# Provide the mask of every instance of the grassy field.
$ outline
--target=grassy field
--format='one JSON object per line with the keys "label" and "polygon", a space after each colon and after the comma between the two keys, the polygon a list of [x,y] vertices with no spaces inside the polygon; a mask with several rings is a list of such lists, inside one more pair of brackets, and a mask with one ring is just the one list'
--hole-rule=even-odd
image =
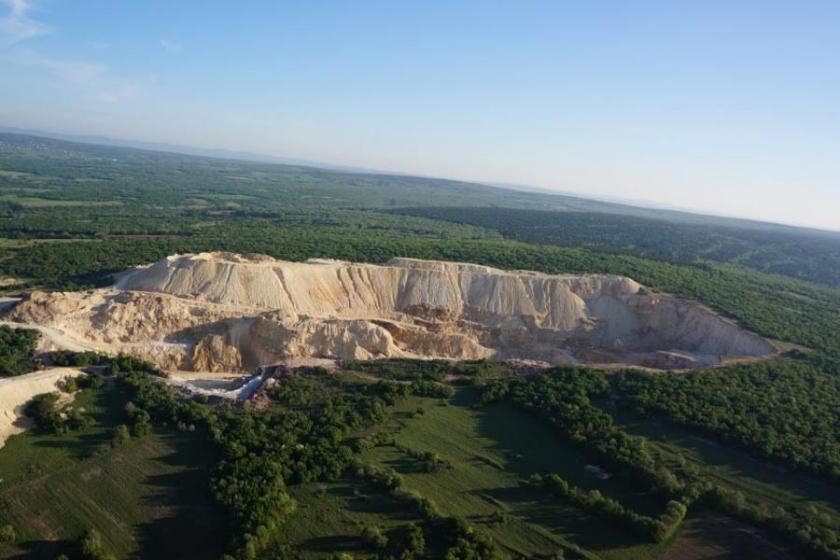
{"label": "grassy field", "polygon": [[158,432],[114,449],[110,445],[110,428],[122,420],[123,395],[114,386],[98,391],[83,391],[76,402],[97,419],[90,429],[62,436],[27,433],[11,438],[0,452],[0,523],[11,523],[19,536],[14,547],[0,545],[0,558],[54,558],[58,553],[72,550],[72,543],[89,528],[96,528],[118,557],[169,558],[217,558],[225,543],[225,525],[208,492],[209,468],[214,461],[209,449],[199,437],[173,432]]}
{"label": "grassy field", "polygon": [[631,434],[645,437],[650,448],[672,464],[687,462],[717,482],[741,491],[749,499],[775,506],[805,508],[812,507],[835,517],[840,509],[840,488],[836,485],[803,473],[792,472],[783,467],[751,456],[745,452],[718,443],[663,421],[651,419],[640,420],[627,415],[615,415],[619,425]]}
{"label": "grassy field", "polygon": [[686,520],[680,532],[667,548],[656,555],[656,560],[738,560],[746,558],[760,558],[764,560],[790,560],[797,557],[788,545],[766,532],[727,516],[721,516],[707,511]]}
{"label": "grassy field", "polygon": [[[615,478],[603,481],[585,471],[586,460],[577,449],[559,440],[536,419],[507,405],[497,405],[480,408],[472,407],[470,389],[464,389],[447,404],[435,399],[411,399],[396,409],[390,429],[398,445],[418,451],[433,451],[453,467],[436,473],[424,473],[417,461],[397,447],[383,446],[368,451],[366,459],[392,468],[404,476],[406,489],[417,491],[434,501],[443,514],[462,517],[491,535],[502,549],[515,556],[546,554],[576,543],[595,557],[622,559],[648,556],[653,548],[589,515],[558,499],[546,497],[542,492],[520,484],[532,473],[557,472],[576,484],[589,489],[597,489],[630,505],[653,510],[661,509],[662,504],[652,499],[644,506],[642,497]],[[422,407],[423,413],[417,414],[417,407]]]}
{"label": "grassy field", "polygon": [[[395,445],[378,446],[363,452],[363,461],[391,468],[403,475],[405,488],[433,500],[443,516],[458,516],[490,535],[502,550],[513,557],[532,557],[578,546],[585,557],[622,560],[642,558],[673,559],[742,558],[749,550],[759,551],[763,558],[792,559],[791,549],[777,538],[745,522],[701,509],[693,511],[680,531],[671,540],[658,546],[645,541],[544,492],[521,484],[532,473],[556,472],[573,484],[586,489],[596,489],[639,512],[656,516],[663,510],[663,497],[642,494],[618,474],[604,481],[585,471],[586,459],[578,448],[557,438],[540,420],[507,404],[473,407],[473,389],[463,388],[450,400],[411,397],[397,406],[383,429],[394,438]],[[365,549],[360,533],[363,526],[377,526],[387,535],[415,519],[384,495],[346,479],[337,483],[304,485],[293,490],[300,509],[289,521],[280,539],[304,558],[328,558],[332,552],[344,552],[364,557],[374,552]],[[725,483],[757,498],[788,507],[814,505],[831,513],[837,490],[813,479],[782,474],[766,464],[748,465],[741,461],[755,461],[747,456],[691,438],[681,443],[656,437],[657,427],[649,425],[645,433],[654,451],[675,462],[681,456],[717,473]],[[432,451],[452,467],[429,473],[410,452]],[[642,435],[642,427],[626,424],[630,431]]]}
{"label": "grassy field", "polygon": [[331,483],[318,483],[303,485],[294,488],[292,494],[299,507],[276,539],[305,558],[329,558],[335,553],[345,552],[356,555],[370,552],[361,539],[361,530],[364,525],[379,527],[386,535],[409,523],[421,521],[418,517],[382,493],[353,481],[344,480]]}
{"label": "grassy field", "polygon": [[[505,402],[476,407],[477,388],[459,387],[452,399],[407,397],[391,409],[386,421],[372,429],[385,436],[385,443],[360,452],[361,461],[396,470],[403,478],[402,488],[432,500],[443,517],[458,517],[492,537],[498,548],[512,558],[539,557],[566,550],[567,557],[602,559],[706,560],[710,558],[743,558],[755,552],[763,558],[786,560],[794,557],[788,544],[754,525],[700,507],[692,508],[684,525],[668,542],[657,545],[524,481],[534,473],[556,473],[577,487],[598,491],[645,515],[658,516],[664,508],[665,497],[638,491],[620,472],[604,480],[585,470],[588,463],[581,449],[563,440],[538,417]],[[0,524],[13,523],[19,536],[14,546],[0,545],[0,558],[51,558],[68,550],[88,528],[95,527],[119,558],[218,558],[229,537],[221,509],[213,503],[207,490],[211,467],[217,459],[200,435],[159,430],[148,437],[115,447],[111,445],[112,427],[123,421],[124,396],[114,383],[98,391],[82,391],[75,401],[97,420],[85,431],[58,436],[30,432],[10,439],[0,453]],[[343,552],[358,558],[374,558],[377,553],[362,537],[364,527],[376,527],[393,543],[400,543],[410,523],[425,524],[416,511],[377,488],[348,474],[339,480],[290,486],[297,508],[278,532],[267,557],[328,558]],[[814,508],[834,516],[840,497],[837,488],[805,475],[783,472],[768,464],[678,429],[649,420],[642,422],[616,415],[618,424],[631,433],[646,436],[651,450],[667,464],[691,464],[720,483],[742,491],[750,500],[783,507]],[[442,467],[429,472],[419,453],[433,451]],[[376,376],[344,372],[339,378],[372,384]],[[429,549],[426,557],[438,557]]]}

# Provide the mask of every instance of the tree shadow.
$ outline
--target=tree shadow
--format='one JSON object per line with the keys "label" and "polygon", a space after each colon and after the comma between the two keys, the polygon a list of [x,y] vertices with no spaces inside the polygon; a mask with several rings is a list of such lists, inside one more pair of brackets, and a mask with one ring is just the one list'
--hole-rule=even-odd
{"label": "tree shadow", "polygon": [[383,515],[395,520],[412,521],[417,519],[417,515],[403,504],[394,499],[384,491],[367,482],[344,479],[341,484],[331,486],[326,492],[343,500],[344,508],[351,512]]}
{"label": "tree shadow", "polygon": [[76,553],[79,548],[78,543],[68,540],[32,540],[17,544],[17,549],[22,552],[14,552],[7,556],[2,556],[10,560],[52,560],[61,554],[66,554],[69,556]]}
{"label": "tree shadow", "polygon": [[105,434],[99,433],[95,434],[88,434],[72,435],[68,437],[60,439],[48,439],[36,441],[33,446],[48,449],[60,449],[75,461],[82,461],[90,458],[96,455],[103,447],[108,445],[110,440]]}
{"label": "tree shadow", "polygon": [[634,417],[629,414],[624,414],[619,417],[620,425],[629,433],[647,438],[653,442],[676,447],[682,454],[693,454],[706,466],[730,470],[734,475],[784,489],[799,498],[823,503],[835,509],[840,509],[840,486],[806,472],[788,470],[782,463],[751,455],[748,451],[740,449],[733,445],[719,442],[711,436],[702,436],[702,432],[676,426],[663,419],[643,419]]}
{"label": "tree shadow", "polygon": [[701,558],[713,558],[717,560],[736,560],[744,558],[761,558],[767,560],[791,560],[798,557],[793,548],[771,533],[755,526],[721,514],[703,510],[697,512],[688,519],[685,527],[676,538],[658,558],[662,560],[677,560]]}
{"label": "tree shadow", "polygon": [[350,536],[325,536],[310,539],[303,542],[302,547],[312,552],[332,553],[345,552],[357,552],[365,549],[359,538]]}
{"label": "tree shadow", "polygon": [[[554,434],[551,427],[543,424],[542,420],[527,412],[518,409],[507,403],[497,403],[481,407],[478,411],[478,431],[480,435],[493,441],[493,451],[504,458],[500,465],[493,466],[516,474],[524,479],[535,473],[556,473],[573,485],[586,490],[597,490],[639,513],[656,517],[661,514],[667,502],[667,496],[642,489],[630,473],[620,470],[612,470],[607,478],[603,479],[587,469],[587,465],[597,465],[597,460],[589,458],[584,449]],[[488,462],[488,458],[476,456],[477,460]]]}
{"label": "tree shadow", "polygon": [[542,489],[523,485],[515,487],[503,487],[477,492],[482,498],[502,502],[508,505],[512,514],[530,524],[539,525],[565,537],[587,549],[594,550],[603,550],[636,546],[640,544],[640,538],[625,528],[613,525],[576,507],[563,499],[547,495]]}
{"label": "tree shadow", "polygon": [[[113,383],[108,383],[94,393],[94,412],[90,413],[93,423],[91,427],[85,429],[81,432],[70,432],[60,435],[54,435],[48,439],[39,440],[33,444],[37,447],[59,449],[75,460],[79,461],[93,457],[105,446],[109,445],[111,437],[110,429],[124,420],[124,408],[128,400],[126,393]],[[37,435],[50,435],[50,433],[37,429],[33,432]]]}
{"label": "tree shadow", "polygon": [[155,515],[155,519],[136,527],[138,548],[134,556],[140,558],[171,559],[207,559],[220,557],[228,541],[229,527],[223,510],[213,499],[209,486],[215,456],[210,444],[193,434],[172,433],[163,436],[171,446],[172,452],[156,460],[176,468],[177,472],[148,476],[145,484],[155,489],[144,501],[144,505]]}
{"label": "tree shadow", "polygon": [[382,464],[391,468],[400,474],[417,474],[427,472],[424,467],[421,461],[404,455],[399,456],[401,457],[390,458],[383,460]]}

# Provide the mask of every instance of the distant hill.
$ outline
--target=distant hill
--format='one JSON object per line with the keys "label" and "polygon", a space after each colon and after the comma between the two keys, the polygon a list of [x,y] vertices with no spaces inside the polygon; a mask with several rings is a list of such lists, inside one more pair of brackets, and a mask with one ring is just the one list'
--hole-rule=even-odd
{"label": "distant hill", "polygon": [[0,126],[0,141],[14,142],[14,136],[50,139],[71,143],[115,147],[199,157],[309,168],[372,177],[408,179],[431,185],[441,183],[446,187],[458,189],[467,186],[472,190],[476,187],[487,189],[488,198],[486,204],[499,204],[497,197],[500,190],[509,193],[502,206],[520,207],[524,202],[519,195],[524,193],[536,196],[526,197],[529,202],[536,201],[553,209],[559,210],[609,213],[682,223],[727,226],[751,229],[766,229],[784,232],[806,231],[831,238],[840,239],[840,232],[793,226],[755,220],[705,214],[651,206],[644,203],[611,201],[595,198],[586,198],[584,194],[553,192],[547,189],[521,185],[512,185],[500,183],[475,183],[431,177],[412,176],[353,167],[318,161],[282,157],[243,151],[201,148],[163,143],[117,139],[104,136],[67,134]]}
{"label": "distant hill", "polygon": [[319,165],[253,161],[228,152],[200,155],[66,140],[21,134],[0,133],[0,212],[5,216],[0,236],[14,238],[101,236],[119,232],[125,235],[171,234],[194,235],[199,224],[221,223],[229,219],[272,219],[280,225],[365,223],[367,228],[398,215],[432,220],[435,225],[412,226],[416,231],[451,227],[443,223],[481,228],[484,232],[526,242],[588,248],[683,263],[706,262],[729,263],[840,288],[840,233],[769,223],[587,199],[582,197],[436,178],[331,169]]}
{"label": "distant hill", "polygon": [[772,273],[840,288],[840,238],[832,232],[751,222],[741,225],[740,221],[693,220],[683,221],[650,218],[637,215],[599,212],[559,212],[550,210],[440,207],[436,208],[407,208],[393,211],[400,214],[492,229],[511,239],[532,243],[588,248],[611,253],[635,255],[669,262],[692,263],[707,261],[734,264]]}

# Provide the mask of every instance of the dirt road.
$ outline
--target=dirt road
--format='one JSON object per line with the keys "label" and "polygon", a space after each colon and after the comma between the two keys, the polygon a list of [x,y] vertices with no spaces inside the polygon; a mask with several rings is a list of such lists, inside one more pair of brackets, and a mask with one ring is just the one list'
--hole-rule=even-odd
{"label": "dirt road", "polygon": [[0,321],[0,325],[4,325],[13,328],[20,328],[40,331],[42,335],[42,340],[38,342],[40,351],[53,350],[67,350],[76,352],[93,351],[102,351],[102,349],[95,346],[88,342],[81,342],[71,337],[63,331],[57,328],[33,324],[12,322],[8,321]]}

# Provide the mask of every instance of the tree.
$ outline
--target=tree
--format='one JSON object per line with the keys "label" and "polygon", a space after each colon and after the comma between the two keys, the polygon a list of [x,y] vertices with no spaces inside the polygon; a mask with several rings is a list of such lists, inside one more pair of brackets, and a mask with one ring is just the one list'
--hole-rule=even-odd
{"label": "tree", "polygon": [[115,555],[107,550],[104,544],[101,534],[94,529],[89,529],[81,539],[82,556],[87,560],[116,560]]}
{"label": "tree", "polygon": [[368,526],[364,526],[361,535],[363,541],[369,546],[380,549],[387,547],[388,542],[387,538],[378,527]]}
{"label": "tree", "polygon": [[131,435],[128,428],[125,424],[120,424],[114,428],[112,439],[112,446],[117,447],[121,446],[127,443],[131,439]]}
{"label": "tree", "polygon": [[422,556],[425,551],[425,540],[421,527],[415,523],[409,525],[404,547],[404,551],[408,553],[408,557],[412,558],[416,556]]}
{"label": "tree", "polygon": [[10,543],[14,542],[16,538],[16,534],[14,529],[12,525],[7,524],[0,527],[0,542]]}
{"label": "tree", "polygon": [[62,391],[66,393],[72,394],[78,390],[78,386],[74,378],[70,376],[67,376],[57,384],[58,388]]}
{"label": "tree", "polygon": [[26,415],[32,419],[40,429],[56,433],[63,431],[63,422],[58,407],[60,396],[57,392],[38,394],[27,404],[25,411]]}

